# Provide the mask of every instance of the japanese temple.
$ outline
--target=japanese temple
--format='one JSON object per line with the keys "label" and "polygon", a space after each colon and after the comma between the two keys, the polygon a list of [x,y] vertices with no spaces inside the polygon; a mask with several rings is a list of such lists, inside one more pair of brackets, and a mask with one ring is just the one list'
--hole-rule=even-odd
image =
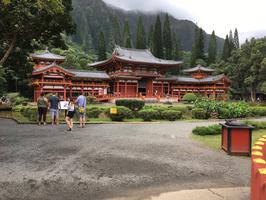
{"label": "japanese temple", "polygon": [[183,95],[187,93],[198,93],[213,99],[226,100],[230,82],[226,76],[222,74],[213,76],[214,70],[200,65],[193,68],[184,70],[187,76],[168,76],[167,71],[181,67],[182,61],[165,60],[154,57],[149,50],[129,49],[120,47],[116,47],[110,58],[104,61],[89,64],[88,66],[96,71],[67,69],[60,66],[65,60],[65,56],[56,55],[48,52],[37,54],[31,54],[30,58],[35,64],[32,74],[32,84],[34,88],[34,100],[36,101],[41,92],[48,93],[56,92],[64,99],[70,96],[75,97],[82,93],[93,96],[99,101],[108,101],[112,99],[123,98],[160,99],[168,98],[166,99],[178,100],[182,99]]}

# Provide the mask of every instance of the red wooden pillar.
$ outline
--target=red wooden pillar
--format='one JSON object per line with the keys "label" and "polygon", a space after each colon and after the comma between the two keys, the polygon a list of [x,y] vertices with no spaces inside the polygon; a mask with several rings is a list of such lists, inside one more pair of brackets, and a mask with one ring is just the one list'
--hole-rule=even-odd
{"label": "red wooden pillar", "polygon": [[137,80],[136,87],[136,98],[138,95],[138,82]]}
{"label": "red wooden pillar", "polygon": [[117,96],[121,95],[118,93],[120,93],[119,84],[119,80],[117,80]]}
{"label": "red wooden pillar", "polygon": [[64,84],[64,98],[65,102],[67,98],[66,95],[66,84]]}
{"label": "red wooden pillar", "polygon": [[128,96],[127,91],[127,81],[125,81],[125,97],[127,97]]}

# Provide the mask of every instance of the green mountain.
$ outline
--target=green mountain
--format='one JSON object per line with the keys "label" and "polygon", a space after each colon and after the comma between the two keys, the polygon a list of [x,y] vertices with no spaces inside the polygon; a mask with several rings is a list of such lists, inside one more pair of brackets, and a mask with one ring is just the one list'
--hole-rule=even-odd
{"label": "green mountain", "polygon": [[[128,19],[132,37],[133,44],[135,44],[137,21],[138,16],[142,16],[145,29],[147,35],[150,25],[155,23],[156,15],[159,14],[161,17],[161,21],[165,21],[164,20],[165,13],[145,13],[141,12],[133,11],[125,11],[119,8],[114,7],[107,4],[101,0],[72,0],[73,4],[73,10],[72,15],[74,20],[76,24],[76,33],[72,37],[73,41],[78,43],[82,45],[86,50],[97,49],[98,39],[99,34],[102,30],[105,35],[106,43],[108,46],[109,51],[111,51],[111,35],[113,20],[115,16],[119,19],[121,35],[122,33],[125,19]],[[173,18],[175,17],[170,16],[170,21],[172,30],[176,33],[180,41],[182,50],[191,51],[194,39],[194,32],[196,25],[192,22],[188,20],[180,20]],[[221,38],[217,38],[217,42],[218,50],[221,51],[224,41],[225,40]],[[205,42],[205,51],[210,40],[210,35],[204,32]]]}

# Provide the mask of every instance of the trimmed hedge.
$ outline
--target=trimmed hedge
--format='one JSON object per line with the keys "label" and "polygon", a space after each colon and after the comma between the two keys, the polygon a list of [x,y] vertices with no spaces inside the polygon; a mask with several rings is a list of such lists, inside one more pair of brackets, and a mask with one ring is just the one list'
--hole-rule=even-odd
{"label": "trimmed hedge", "polygon": [[197,100],[197,96],[193,93],[188,93],[184,95],[182,99],[184,101],[189,102],[187,103],[192,103],[196,101]]}
{"label": "trimmed hedge", "polygon": [[138,111],[142,109],[144,107],[145,103],[145,102],[141,100],[129,99],[119,99],[121,100],[116,100],[116,106],[123,106],[128,108],[133,111]]}
{"label": "trimmed hedge", "polygon": [[117,109],[117,114],[110,114],[110,117],[112,121],[122,121],[126,118],[132,118],[133,114],[131,110],[129,108],[122,106],[118,106],[116,107]]}
{"label": "trimmed hedge", "polygon": [[207,114],[207,113],[204,109],[200,108],[196,108],[192,109],[192,118],[199,119],[208,119],[209,117]]}
{"label": "trimmed hedge", "polygon": [[155,119],[158,119],[160,115],[159,111],[158,111],[154,109],[144,109],[146,110],[142,110],[138,112],[138,116],[144,120],[145,121],[151,121]]}
{"label": "trimmed hedge", "polygon": [[222,126],[220,125],[211,125],[209,126],[203,126],[194,128],[192,131],[193,134],[198,135],[204,136],[205,135],[217,135],[221,134],[222,130]]}
{"label": "trimmed hedge", "polygon": [[262,121],[245,121],[245,123],[251,126],[254,126],[256,130],[257,129],[266,129],[266,122]]}
{"label": "trimmed hedge", "polygon": [[180,111],[172,110],[166,110],[161,113],[162,118],[170,121],[174,121],[181,118],[182,117],[182,113]]}

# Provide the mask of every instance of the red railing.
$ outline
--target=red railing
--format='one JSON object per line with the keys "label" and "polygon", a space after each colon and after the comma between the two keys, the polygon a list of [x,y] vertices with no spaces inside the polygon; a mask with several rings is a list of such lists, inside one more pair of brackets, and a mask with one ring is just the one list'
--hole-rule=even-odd
{"label": "red railing", "polygon": [[251,200],[265,200],[266,198],[266,135],[265,135],[256,142],[252,149],[252,158],[251,156],[252,161],[251,172]]}

